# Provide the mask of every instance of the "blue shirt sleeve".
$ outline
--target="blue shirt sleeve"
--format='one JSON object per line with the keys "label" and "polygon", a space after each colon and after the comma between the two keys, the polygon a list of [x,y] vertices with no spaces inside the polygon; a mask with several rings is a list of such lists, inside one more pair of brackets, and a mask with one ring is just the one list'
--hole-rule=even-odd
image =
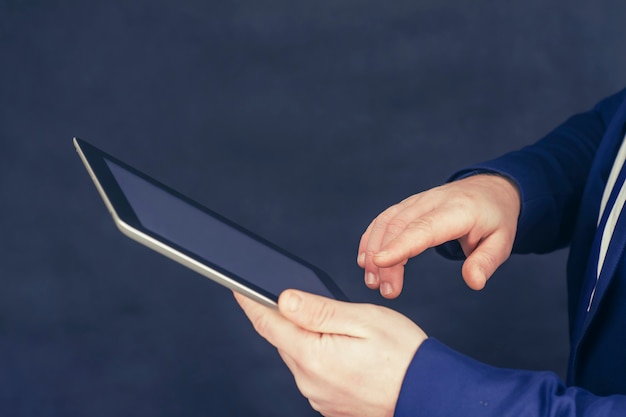
{"label": "blue shirt sleeve", "polygon": [[[597,104],[592,110],[573,116],[536,143],[494,159],[465,168],[452,175],[448,181],[453,181],[478,172],[492,172],[509,178],[517,185],[521,195],[521,209],[517,233],[513,248],[513,253],[546,253],[564,247],[569,243],[587,178],[596,152],[607,126],[626,97],[625,89]],[[457,242],[451,242],[436,248],[440,254],[453,259],[463,259],[463,254]]]}
{"label": "blue shirt sleeve", "polygon": [[626,396],[617,395],[606,397],[599,397],[579,388],[565,386],[555,373],[549,372],[528,371],[498,368],[478,362],[451,349],[433,338],[429,338],[418,349],[407,371],[396,407],[394,417],[466,417],[470,416],[493,417],[523,416],[542,417],[621,417],[626,415]]}

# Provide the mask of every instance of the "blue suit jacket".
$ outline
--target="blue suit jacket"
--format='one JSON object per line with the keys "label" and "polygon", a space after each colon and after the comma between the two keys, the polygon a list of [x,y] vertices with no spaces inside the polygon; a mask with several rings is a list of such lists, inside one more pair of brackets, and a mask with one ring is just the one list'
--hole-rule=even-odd
{"label": "blue suit jacket", "polygon": [[[522,207],[513,252],[518,253],[543,253],[570,245],[568,268],[568,290],[571,348],[568,379],[565,383],[551,372],[536,372],[494,368],[475,361],[452,350],[435,340],[429,338],[418,350],[406,374],[396,409],[396,416],[457,416],[461,417],[484,416],[626,416],[626,212],[622,212],[611,241],[591,308],[587,309],[596,278],[599,240],[596,232],[601,199],[613,163],[626,131],[626,89],[602,101],[589,112],[575,115],[535,144],[457,173],[453,179],[480,170],[497,172],[510,178],[518,184],[522,199]],[[448,257],[463,257],[459,245],[454,241],[437,249]]]}

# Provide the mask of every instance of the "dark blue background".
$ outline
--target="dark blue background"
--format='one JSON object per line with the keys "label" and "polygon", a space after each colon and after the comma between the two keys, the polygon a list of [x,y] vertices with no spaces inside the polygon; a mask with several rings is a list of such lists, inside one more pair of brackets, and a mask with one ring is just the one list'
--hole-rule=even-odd
{"label": "dark blue background", "polygon": [[411,194],[442,182],[455,169],[534,141],[566,117],[626,85],[626,3],[603,0],[590,1],[400,0],[383,2],[346,0],[254,1],[54,1],[0,0],[0,413],[9,416],[315,416],[274,350],[256,335],[227,290],[125,238],[115,228],[70,143],[73,135],[86,139],[326,270],[353,300],[388,305],[411,317],[433,336],[469,355],[498,366],[564,371],[567,349],[564,279],[565,250],[550,256],[513,257],[479,294],[467,289],[460,278],[460,264],[443,260],[430,251],[410,263],[404,294],[390,303],[365,288],[354,258],[360,234],[377,212]]}

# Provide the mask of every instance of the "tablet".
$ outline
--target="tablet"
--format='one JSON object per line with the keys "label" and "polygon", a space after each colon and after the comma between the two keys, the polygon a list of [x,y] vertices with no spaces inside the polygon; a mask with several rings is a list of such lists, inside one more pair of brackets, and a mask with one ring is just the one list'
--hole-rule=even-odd
{"label": "tablet", "polygon": [[278,297],[283,290],[293,288],[336,299],[347,301],[346,297],[335,283],[324,272],[209,209],[78,138],[74,138],[74,145],[119,230],[132,239],[224,286],[267,306],[276,308]]}

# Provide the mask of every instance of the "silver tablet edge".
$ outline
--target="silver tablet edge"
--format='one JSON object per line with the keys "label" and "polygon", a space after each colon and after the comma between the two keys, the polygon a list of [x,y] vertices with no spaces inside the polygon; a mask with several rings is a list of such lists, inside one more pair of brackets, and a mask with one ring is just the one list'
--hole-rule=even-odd
{"label": "silver tablet edge", "polygon": [[245,286],[223,274],[161,242],[123,222],[119,217],[81,149],[75,137],[74,139],[74,145],[80,157],[115,223],[119,230],[128,237],[171,259],[216,282],[228,288],[252,299],[268,307],[276,309],[277,305],[274,301],[263,295]]}

